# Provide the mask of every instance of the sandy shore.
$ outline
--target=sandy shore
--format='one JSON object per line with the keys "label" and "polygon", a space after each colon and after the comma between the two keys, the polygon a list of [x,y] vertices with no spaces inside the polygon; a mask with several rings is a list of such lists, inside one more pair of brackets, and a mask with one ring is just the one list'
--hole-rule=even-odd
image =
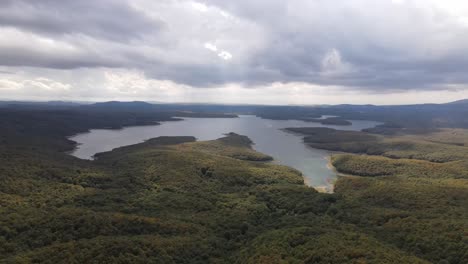
{"label": "sandy shore", "polygon": [[314,186],[316,187],[312,187],[320,193],[333,193],[333,186]]}

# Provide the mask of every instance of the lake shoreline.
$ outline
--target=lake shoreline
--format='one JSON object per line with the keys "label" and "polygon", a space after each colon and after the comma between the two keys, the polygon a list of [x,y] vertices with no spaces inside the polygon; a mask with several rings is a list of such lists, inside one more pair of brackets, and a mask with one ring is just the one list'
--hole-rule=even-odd
{"label": "lake shoreline", "polygon": [[[284,128],[311,126],[311,124],[303,121],[293,120],[276,120],[264,119],[250,115],[241,115],[236,118],[184,118],[178,122],[168,121],[162,121],[152,126],[132,126],[115,129],[93,129],[87,132],[78,134],[66,138],[77,143],[74,149],[70,154],[81,159],[93,160],[93,156],[97,153],[106,152],[119,147],[141,143],[149,139],[164,136],[193,136],[198,141],[214,140],[222,137],[227,133],[232,132],[249,137],[253,142],[252,146],[254,150],[273,157],[275,163],[291,167],[301,172],[304,179],[304,184],[321,192],[332,193],[337,175],[327,164],[327,157],[330,151],[314,148],[303,142],[303,135],[292,133]],[[348,130],[360,130],[367,127],[374,127],[376,122],[370,121],[353,121],[353,126],[347,127]],[[330,126],[317,125],[317,127],[328,127]]]}

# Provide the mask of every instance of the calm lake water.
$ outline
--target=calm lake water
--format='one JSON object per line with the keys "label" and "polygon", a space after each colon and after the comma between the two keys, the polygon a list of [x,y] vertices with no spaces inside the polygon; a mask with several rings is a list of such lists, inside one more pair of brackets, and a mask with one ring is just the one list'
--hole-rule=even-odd
{"label": "calm lake water", "polygon": [[116,130],[106,129],[94,129],[89,132],[76,135],[69,138],[79,144],[71,154],[81,159],[92,159],[94,154],[111,150],[117,147],[139,143],[150,138],[162,136],[195,136],[199,141],[217,139],[230,132],[248,136],[254,143],[254,149],[273,157],[277,163],[290,166],[302,172],[306,182],[309,186],[330,188],[337,175],[327,165],[330,152],[308,147],[302,141],[302,136],[286,132],[280,129],[290,127],[326,127],[344,130],[360,130],[381,124],[373,121],[352,121],[352,126],[335,126],[295,120],[274,120],[264,119],[254,116],[243,115],[238,118],[186,118],[182,121],[161,122],[161,125],[128,127]]}

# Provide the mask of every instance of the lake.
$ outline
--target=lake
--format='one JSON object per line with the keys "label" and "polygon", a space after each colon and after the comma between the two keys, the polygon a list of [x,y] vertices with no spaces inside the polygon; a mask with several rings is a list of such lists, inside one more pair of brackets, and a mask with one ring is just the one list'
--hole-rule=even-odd
{"label": "lake", "polygon": [[280,130],[289,127],[326,127],[344,130],[360,130],[376,126],[381,123],[372,121],[350,120],[353,125],[347,126],[324,125],[316,123],[293,120],[270,120],[248,115],[242,115],[237,118],[184,118],[180,121],[161,122],[161,125],[128,127],[121,129],[93,129],[88,132],[75,135],[69,138],[78,143],[77,148],[70,154],[83,159],[92,159],[94,154],[111,150],[117,147],[139,143],[150,138],[162,136],[194,136],[200,141],[217,139],[230,132],[248,136],[254,143],[253,148],[258,151],[272,156],[277,163],[289,166],[301,171],[307,185],[319,188],[330,190],[333,182],[337,176],[335,172],[327,166],[330,152],[309,147],[302,142],[302,136]]}

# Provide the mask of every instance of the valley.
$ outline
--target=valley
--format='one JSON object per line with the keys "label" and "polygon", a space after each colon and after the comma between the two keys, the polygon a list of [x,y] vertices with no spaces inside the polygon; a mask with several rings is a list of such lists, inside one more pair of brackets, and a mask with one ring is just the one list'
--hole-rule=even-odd
{"label": "valley", "polygon": [[66,137],[93,129],[124,126],[141,122],[165,122],[179,116],[163,112],[115,111],[88,111],[85,120],[77,110],[35,110],[12,108],[2,110],[0,181],[0,258],[3,263],[24,263],[99,262],[112,261],[140,263],[320,263],[464,263],[467,259],[468,182],[465,145],[468,135],[464,128],[432,128],[423,133],[412,130],[389,134],[374,130],[354,131],[310,126],[289,128],[299,143],[333,152],[331,163],[342,176],[338,176],[333,194],[320,193],[304,184],[303,176],[295,169],[269,161],[273,157],[256,151],[253,139],[238,133],[227,133],[218,139],[197,141],[194,136],[163,136],[100,153],[95,160],[84,160],[65,154],[77,146]]}

